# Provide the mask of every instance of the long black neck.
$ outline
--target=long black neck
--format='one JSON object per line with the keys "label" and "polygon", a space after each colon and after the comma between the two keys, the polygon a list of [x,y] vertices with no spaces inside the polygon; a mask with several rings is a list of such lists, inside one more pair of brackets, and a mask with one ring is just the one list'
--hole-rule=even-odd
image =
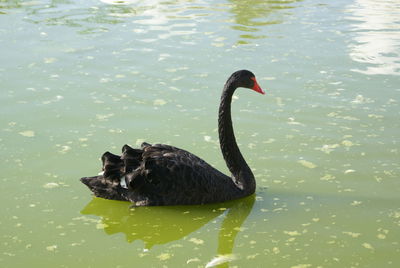
{"label": "long black neck", "polygon": [[239,189],[243,191],[243,196],[253,194],[255,190],[255,182],[254,175],[244,159],[237,145],[233,129],[231,114],[231,103],[233,94],[237,87],[233,79],[229,79],[226,83],[223,90],[219,109],[218,126],[220,145],[223,156],[229,169],[232,174],[234,182]]}

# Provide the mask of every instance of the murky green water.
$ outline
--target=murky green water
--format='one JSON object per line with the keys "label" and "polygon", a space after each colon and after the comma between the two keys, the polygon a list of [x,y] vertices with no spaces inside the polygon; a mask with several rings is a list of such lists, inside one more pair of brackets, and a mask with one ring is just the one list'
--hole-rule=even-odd
{"label": "murky green water", "polygon": [[[220,263],[221,267],[400,267],[400,159],[399,155],[400,47],[400,6],[397,0],[213,1],[117,1],[14,1],[0,1],[0,137],[1,169],[0,267],[211,267]],[[100,168],[99,156],[106,150],[118,152],[124,143],[135,145],[143,141],[168,143],[191,151],[226,172],[217,142],[216,117],[221,87],[231,72],[245,68],[252,70],[268,94],[264,96],[240,89],[233,105],[236,134],[242,151],[257,177],[257,193],[253,197],[223,204],[191,207],[159,207],[130,209],[128,203],[93,198],[87,188],[78,181],[79,177],[96,174]]]}

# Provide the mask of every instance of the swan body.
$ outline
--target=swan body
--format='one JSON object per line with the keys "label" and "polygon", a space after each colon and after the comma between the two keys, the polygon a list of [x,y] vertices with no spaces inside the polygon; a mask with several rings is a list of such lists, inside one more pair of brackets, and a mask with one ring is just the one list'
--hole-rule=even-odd
{"label": "swan body", "polygon": [[254,176],[240,152],[235,139],[232,124],[230,107],[233,94],[237,87],[244,87],[252,89],[260,93],[265,94],[256,82],[255,75],[245,69],[232,74],[227,81],[223,89],[219,111],[218,125],[221,150],[232,177],[225,175],[192,153],[169,145],[143,143],[140,149],[132,148],[128,145],[124,145],[120,156],[107,152],[102,155],[103,173],[97,176],[80,178],[96,196],[108,199],[130,201],[136,206],[188,205],[223,202],[251,195],[255,192],[255,181]]}

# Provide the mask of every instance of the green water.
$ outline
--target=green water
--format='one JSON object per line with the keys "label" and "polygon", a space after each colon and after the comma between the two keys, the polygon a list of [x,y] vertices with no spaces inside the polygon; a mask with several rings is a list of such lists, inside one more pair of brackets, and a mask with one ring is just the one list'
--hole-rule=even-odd
{"label": "green water", "polygon": [[[1,158],[0,193],[0,267],[206,267],[287,267],[400,267],[400,119],[400,6],[398,0],[212,1],[115,1],[16,1],[0,1],[0,154]],[[222,204],[190,207],[158,207],[130,209],[129,203],[93,198],[88,189],[78,181],[80,177],[98,174],[100,170],[99,155],[108,150],[118,154],[123,144],[137,145],[143,141],[167,143],[191,151],[224,172],[228,171],[219,150],[216,119],[220,92],[227,77],[234,71],[245,68],[253,71],[267,94],[263,96],[244,89],[238,90],[233,105],[233,116],[238,144],[257,178],[256,196]]]}

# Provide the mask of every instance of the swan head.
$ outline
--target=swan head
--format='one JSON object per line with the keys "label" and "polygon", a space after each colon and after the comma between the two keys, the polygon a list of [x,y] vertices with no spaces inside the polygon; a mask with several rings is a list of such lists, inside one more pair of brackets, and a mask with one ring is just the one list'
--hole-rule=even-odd
{"label": "swan head", "polygon": [[234,72],[228,80],[229,81],[234,84],[238,87],[248,88],[262,94],[266,93],[262,90],[257,81],[254,74],[250,71],[246,70],[240,70],[235,72]]}

